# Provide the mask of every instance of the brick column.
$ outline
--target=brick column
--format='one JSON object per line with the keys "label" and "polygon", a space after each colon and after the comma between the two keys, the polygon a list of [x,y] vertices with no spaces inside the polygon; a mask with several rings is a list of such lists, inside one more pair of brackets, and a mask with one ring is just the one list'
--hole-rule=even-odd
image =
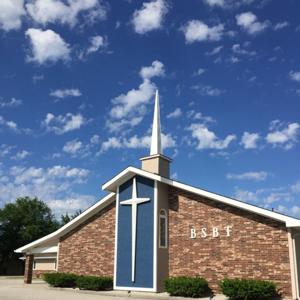
{"label": "brick column", "polygon": [[25,266],[24,279],[24,283],[27,284],[31,284],[32,282],[33,266],[33,261],[34,257],[31,253],[30,255],[26,255]]}

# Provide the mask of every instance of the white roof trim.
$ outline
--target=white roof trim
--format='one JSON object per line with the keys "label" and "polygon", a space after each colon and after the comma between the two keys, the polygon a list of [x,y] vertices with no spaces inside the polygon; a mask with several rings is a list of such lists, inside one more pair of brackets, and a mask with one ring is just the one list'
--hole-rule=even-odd
{"label": "white roof trim", "polygon": [[58,249],[58,248],[57,244],[56,246],[52,246],[38,247],[32,249],[31,252],[32,254],[39,253],[37,254],[53,253],[57,253]]}
{"label": "white roof trim", "polygon": [[300,227],[300,220],[295,218],[291,217],[275,212],[246,203],[241,201],[220,195],[187,185],[152,173],[133,167],[128,167],[102,186],[102,190],[107,190],[115,192],[117,187],[135,175],[140,175],[163,183],[204,197],[210,199],[239,208],[244,210],[280,221],[285,223],[287,227]]}
{"label": "white roof trim", "polygon": [[68,232],[76,227],[89,218],[93,215],[95,210],[100,210],[107,206],[109,204],[114,200],[115,193],[110,193],[110,194],[106,196],[100,200],[95,204],[86,210],[78,216],[65,225],[60,228],[56,231],[50,234],[30,243],[26,245],[15,250],[16,253],[22,253],[26,252],[35,251],[32,249],[40,245],[51,242],[58,242],[59,237],[63,236],[64,235]]}

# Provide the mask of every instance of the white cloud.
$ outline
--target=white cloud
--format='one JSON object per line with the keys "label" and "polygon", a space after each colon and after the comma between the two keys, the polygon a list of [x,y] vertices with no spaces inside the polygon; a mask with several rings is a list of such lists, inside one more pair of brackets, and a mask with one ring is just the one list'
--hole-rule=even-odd
{"label": "white cloud", "polygon": [[94,145],[99,144],[100,143],[100,139],[99,135],[96,135],[96,134],[92,136],[90,140],[90,143]]}
{"label": "white cloud", "polygon": [[300,132],[300,124],[296,123],[291,123],[284,127],[284,123],[280,123],[276,120],[271,123],[270,128],[273,131],[267,134],[266,139],[267,143],[271,144],[274,146],[280,146],[287,150],[291,149],[297,141],[298,136]]}
{"label": "white cloud", "polygon": [[[15,148],[12,146],[10,146],[6,144],[2,144],[1,146],[0,144],[0,158],[10,155],[11,151]],[[1,164],[0,162],[0,166],[1,168]]]}
{"label": "white cloud", "polygon": [[239,189],[238,188],[235,192],[235,198],[241,201],[248,202],[256,202],[258,199],[257,193],[251,191]]}
{"label": "white cloud", "polygon": [[204,0],[202,1],[211,7],[216,7],[227,8],[236,8],[242,5],[246,4],[250,4],[256,0]]}
{"label": "white cloud", "polygon": [[180,108],[176,108],[175,110],[167,115],[167,118],[177,118],[181,116],[182,114],[182,110]]}
{"label": "white cloud", "polygon": [[20,28],[22,24],[22,16],[25,15],[24,4],[24,0],[1,0],[0,3],[0,29],[2,29],[5,31],[15,30]]}
{"label": "white cloud", "polygon": [[236,16],[237,25],[241,26],[244,30],[250,34],[256,34],[263,31],[269,26],[270,22],[268,21],[260,22],[257,20],[257,16],[255,15],[251,12],[244,12],[246,13],[242,13]]}
{"label": "white cloud", "polygon": [[34,83],[38,83],[36,82],[40,81],[44,79],[44,75],[40,74],[36,74],[35,76],[34,74],[32,78]]}
{"label": "white cloud", "polygon": [[293,205],[292,210],[293,215],[300,215],[300,206],[294,206]]}
{"label": "white cloud", "polygon": [[99,140],[97,143],[96,138],[96,136],[93,136],[91,139],[90,143],[85,144],[79,140],[77,139],[76,139],[66,142],[64,146],[63,145],[63,150],[64,152],[69,154],[73,157],[76,158],[74,157],[84,158],[92,154],[91,150],[94,145],[99,144]]}
{"label": "white cloud", "polygon": [[148,2],[144,2],[141,9],[135,11],[132,18],[132,22],[135,32],[140,34],[144,34],[150,31],[160,29],[163,24],[164,18],[168,11],[168,6],[166,0],[156,0]]}
{"label": "white cloud", "polygon": [[147,110],[147,106],[154,95],[156,87],[154,83],[150,80],[154,77],[161,77],[165,75],[164,65],[159,61],[153,61],[151,65],[146,67],[142,67],[140,71],[140,76],[142,77],[143,81],[137,89],[132,89],[126,93],[118,96],[111,101],[113,105],[111,109],[109,114],[110,118],[107,120],[106,125],[111,132],[117,132],[122,130],[127,127],[131,127],[135,126],[141,122]]}
{"label": "white cloud", "polygon": [[30,129],[26,128],[20,128],[17,123],[11,120],[7,120],[2,116],[0,114],[0,130],[2,126],[9,129],[10,130],[16,133],[23,133],[28,134],[32,131]]}
{"label": "white cloud", "polygon": [[[100,150],[98,154],[105,152],[111,149],[120,149],[127,148],[131,149],[146,148],[150,148],[151,142],[151,136],[147,135],[140,137],[136,135],[133,136],[128,138],[111,137],[107,140],[102,143]],[[162,134],[162,147],[163,149],[172,148],[176,147],[176,142],[174,138],[171,134]]]}
{"label": "white cloud", "polygon": [[31,55],[27,57],[28,61],[36,62],[39,64],[43,64],[49,62],[55,62],[59,60],[65,61],[69,59],[70,55],[70,46],[64,41],[60,35],[53,31],[48,29],[44,31],[40,29],[31,28],[26,31],[25,35],[29,37],[31,45]]}
{"label": "white cloud", "polygon": [[285,201],[287,202],[292,201],[293,198],[289,192],[274,192],[268,195],[268,196],[264,198],[264,202],[266,205],[273,204],[273,203],[281,201],[281,202]]}
{"label": "white cloud", "polygon": [[266,180],[269,174],[267,172],[263,171],[258,171],[260,172],[248,172],[240,174],[234,174],[230,173],[226,175],[227,180],[228,179],[243,180],[263,181]]}
{"label": "white cloud", "polygon": [[209,116],[206,116],[201,113],[202,112],[196,112],[195,110],[191,110],[187,112],[187,115],[188,119],[200,120],[201,121],[204,123],[216,123],[216,121],[213,117]]}
{"label": "white cloud", "polygon": [[129,127],[130,128],[137,126],[141,122],[143,118],[142,116],[137,116],[139,117],[131,117],[127,119],[115,120],[117,119],[108,119],[106,122],[106,126],[109,130],[111,132],[117,133],[124,129]]}
{"label": "white cloud", "polygon": [[110,137],[109,139],[103,142],[101,146],[100,153],[108,151],[110,149],[119,149],[123,147],[122,141],[118,140],[120,139],[116,137]]}
{"label": "white cloud", "polygon": [[296,72],[298,71],[290,71],[289,75],[291,80],[298,82],[300,82],[300,71]]}
{"label": "white cloud", "polygon": [[210,6],[217,6],[224,7],[225,5],[225,0],[204,0],[204,2]]}
{"label": "white cloud", "polygon": [[182,27],[182,30],[185,36],[186,43],[189,44],[196,42],[207,41],[219,41],[222,37],[224,33],[224,25],[222,24],[217,25],[212,27],[210,27],[201,21],[197,20],[190,20],[187,24]]}
{"label": "white cloud", "polygon": [[51,113],[48,113],[45,118],[46,119],[42,122],[42,126],[45,127],[48,132],[53,132],[56,134],[60,135],[73,130],[79,129],[86,124],[86,121],[84,117],[80,114],[75,115],[71,113],[67,113],[66,115],[60,115],[56,116]]}
{"label": "white cloud", "polygon": [[79,150],[82,149],[83,146],[82,142],[76,139],[71,141],[70,141],[65,144],[63,148],[63,151],[70,154],[74,154],[78,153]]}
{"label": "white cloud", "polygon": [[58,89],[56,90],[51,92],[50,95],[50,96],[61,99],[68,97],[80,97],[82,94],[80,90],[78,89]]}
{"label": "white cloud", "polygon": [[232,56],[229,61],[231,61],[229,62],[236,64],[234,63],[239,63],[241,60],[238,58],[234,56]]}
{"label": "white cloud", "polygon": [[13,157],[12,155],[12,159],[15,160],[22,160],[26,158],[31,155],[31,153],[25,150],[24,150],[17,152]]}
{"label": "white cloud", "polygon": [[210,51],[205,53],[206,55],[211,56],[219,54],[222,50],[223,48],[223,46],[218,46],[214,48]]}
{"label": "white cloud", "polygon": [[90,37],[89,42],[89,46],[85,49],[80,50],[78,53],[78,58],[80,59],[84,59],[89,55],[93,53],[100,52],[100,50],[104,51],[108,45],[107,38],[99,35],[94,36]]}
{"label": "white cloud", "polygon": [[245,149],[254,149],[258,147],[257,144],[260,138],[260,135],[258,133],[254,133],[244,132],[242,138],[241,143]]}
{"label": "white cloud", "polygon": [[284,22],[280,22],[278,23],[274,26],[274,30],[277,31],[285,28],[289,26],[290,25],[289,22],[285,21]]}
{"label": "white cloud", "polygon": [[142,113],[145,109],[143,105],[149,102],[155,91],[155,87],[153,83],[147,80],[140,84],[139,89],[133,89],[129,91],[125,94],[122,94],[112,100],[114,105],[110,112],[110,116],[116,119],[120,119],[124,117],[127,117],[129,113],[132,113],[132,110],[136,108]]}
{"label": "white cloud", "polygon": [[88,49],[87,50],[87,54],[90,54],[96,52],[100,49],[106,46],[105,38],[99,35],[98,35],[90,38],[90,45]]}
{"label": "white cloud", "polygon": [[298,181],[294,184],[291,186],[291,189],[293,193],[300,193],[300,180]]}
{"label": "white cloud", "polygon": [[13,98],[9,99],[11,100],[5,101],[4,101],[0,99],[0,108],[13,108],[19,106],[23,104],[23,101],[19,99]]}
{"label": "white cloud", "polygon": [[[30,197],[37,197],[49,204],[53,208],[55,213],[59,215],[63,211],[73,212],[79,208],[84,209],[91,205],[91,202],[95,201],[94,197],[87,195],[78,195],[73,192],[75,186],[85,183],[89,175],[89,170],[81,168],[74,168],[67,166],[56,165],[51,167],[45,168],[36,167],[32,166],[28,168],[18,166],[14,166],[4,171],[5,175],[0,175],[0,203],[10,202],[19,197],[29,196]],[[76,209],[72,206],[72,203],[67,201],[69,199],[82,199],[81,207],[76,207]],[[66,203],[71,206],[66,206]]]}
{"label": "white cloud", "polygon": [[190,125],[187,129],[187,130],[191,131],[192,135],[192,137],[196,139],[197,140],[197,144],[196,148],[199,150],[206,149],[213,149],[220,150],[225,149],[229,147],[230,143],[236,139],[236,136],[232,134],[227,136],[224,140],[218,138],[215,133],[211,131],[203,124],[197,124],[195,123]]}
{"label": "white cloud", "polygon": [[208,96],[213,96],[211,97],[218,96],[219,96],[225,92],[218,88],[215,88],[211,86],[210,86],[195,85],[191,87],[191,89],[199,91],[201,95]]}
{"label": "white cloud", "polygon": [[71,214],[81,210],[82,211],[83,211],[88,208],[93,204],[95,203],[95,197],[91,195],[84,195],[80,194],[70,193],[71,194],[67,197],[63,199],[52,199],[48,201],[47,202],[48,205],[55,214],[59,216],[63,214],[64,215],[67,213]]}
{"label": "white cloud", "polygon": [[196,76],[200,76],[205,73],[205,69],[201,68],[200,68],[192,75]]}
{"label": "white cloud", "polygon": [[[300,180],[293,185],[290,185],[285,187],[267,188],[262,188],[252,191],[245,190],[237,188],[235,192],[235,197],[242,201],[255,203],[267,209],[273,209],[278,212],[288,214],[288,215],[300,217],[300,212],[298,202],[298,193],[300,193]],[[274,206],[275,203],[278,203],[278,205]],[[289,203],[288,207],[285,203]]]}
{"label": "white cloud", "polygon": [[56,23],[67,24],[71,26],[77,25],[80,14],[84,13],[84,19],[92,23],[96,20],[102,20],[106,18],[107,12],[107,6],[101,2],[97,0],[69,0],[65,1],[57,0],[31,0],[26,5],[27,12],[34,21],[43,25],[47,25],[49,23]]}
{"label": "white cloud", "polygon": [[257,54],[256,51],[250,51],[246,49],[242,48],[243,47],[239,44],[234,44],[232,47],[233,54],[234,53],[240,55],[255,56]]}
{"label": "white cloud", "polygon": [[161,62],[157,60],[154,60],[150,66],[142,67],[140,71],[140,75],[144,80],[148,79],[149,80],[153,78],[154,77],[161,77],[165,76],[165,71],[164,64]]}

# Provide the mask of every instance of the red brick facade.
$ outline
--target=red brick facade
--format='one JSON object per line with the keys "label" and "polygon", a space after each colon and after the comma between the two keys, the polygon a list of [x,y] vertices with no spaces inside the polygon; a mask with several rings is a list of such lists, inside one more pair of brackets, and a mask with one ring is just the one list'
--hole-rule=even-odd
{"label": "red brick facade", "polygon": [[[169,276],[204,276],[208,281],[210,286],[214,292],[219,292],[218,282],[225,278],[248,278],[270,280],[275,281],[285,297],[291,297],[291,279],[287,230],[283,223],[214,201],[203,198],[194,194],[170,187],[169,192]],[[58,272],[70,272],[85,275],[106,275],[113,276],[114,262],[115,222],[115,202],[107,207],[69,233],[60,240],[58,268]],[[220,235],[219,237],[212,237],[212,227],[218,227]],[[197,238],[191,240],[190,235],[191,228],[197,229]],[[200,237],[201,228],[207,228],[207,238]],[[225,226],[231,226],[230,236],[227,236]]]}
{"label": "red brick facade", "polygon": [[[291,279],[288,244],[288,235],[284,224],[276,221],[213,201],[170,187],[169,192],[169,276],[176,276],[182,275],[193,276],[199,275],[205,277],[213,290],[218,292],[218,282],[224,278],[248,278],[270,280],[275,281],[285,296],[291,296]],[[218,227],[221,232],[221,236],[213,238],[211,234],[212,227]],[[190,239],[190,228],[195,228],[198,232],[197,238]],[[203,227],[207,228],[208,237],[200,238],[200,231]],[[232,231],[229,238],[226,234],[225,226],[232,226]]]}
{"label": "red brick facade", "polygon": [[28,284],[32,283],[33,271],[33,264],[34,256],[32,255],[26,255],[25,262],[24,280],[24,283]]}
{"label": "red brick facade", "polygon": [[58,271],[52,270],[33,270],[33,278],[42,278],[45,273],[55,273]]}
{"label": "red brick facade", "polygon": [[82,275],[98,275],[113,276],[114,262],[114,249],[115,227],[115,202],[114,202],[69,233],[60,240],[59,249],[58,272],[70,272]]}

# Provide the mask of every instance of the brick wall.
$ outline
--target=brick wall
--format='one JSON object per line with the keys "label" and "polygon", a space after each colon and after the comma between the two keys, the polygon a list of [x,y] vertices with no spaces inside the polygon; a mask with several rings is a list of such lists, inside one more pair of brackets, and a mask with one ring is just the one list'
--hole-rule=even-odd
{"label": "brick wall", "polygon": [[94,275],[113,276],[114,262],[114,248],[115,226],[115,202],[114,202],[62,238],[59,245],[59,249],[58,272],[70,272],[82,275]]}
{"label": "brick wall", "polygon": [[30,255],[26,255],[25,262],[24,280],[24,283],[29,284],[33,283],[32,282],[33,268],[33,256],[31,253]]}
{"label": "brick wall", "polygon": [[33,278],[42,278],[45,273],[55,273],[58,271],[54,270],[33,270]]}
{"label": "brick wall", "polygon": [[[291,296],[291,280],[289,260],[288,239],[286,228],[282,223],[213,201],[170,187],[169,192],[169,272],[170,276],[177,276],[181,275],[194,276],[198,275],[205,277],[214,291],[219,293],[218,282],[225,277],[234,278],[255,278],[275,281],[286,297]],[[190,239],[190,228],[195,228],[200,233],[201,228],[206,227],[209,231],[214,226],[222,229],[220,237],[214,238],[210,235],[205,238],[198,237],[194,239]],[[232,226],[231,236],[227,237],[224,229],[227,225]]]}

